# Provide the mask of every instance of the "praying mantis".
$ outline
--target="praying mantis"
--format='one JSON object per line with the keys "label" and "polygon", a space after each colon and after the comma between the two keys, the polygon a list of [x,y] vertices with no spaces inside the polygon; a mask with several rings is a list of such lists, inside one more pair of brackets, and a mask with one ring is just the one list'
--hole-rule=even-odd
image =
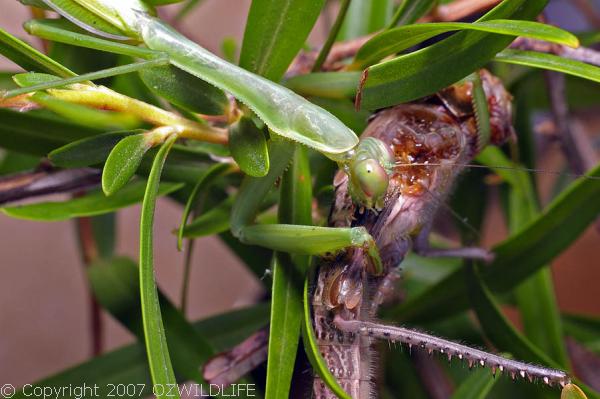
{"label": "praying mantis", "polygon": [[[103,76],[156,66],[171,64],[230,93],[248,107],[272,131],[271,152],[273,156],[267,178],[248,178],[239,192],[232,212],[231,231],[241,242],[264,246],[278,251],[311,255],[343,252],[358,257],[347,264],[357,265],[324,277],[322,289],[355,284],[349,277],[381,279],[382,284],[387,284],[390,266],[398,263],[407,249],[407,241],[395,241],[397,234],[384,234],[362,224],[356,226],[349,222],[356,211],[367,219],[393,211],[389,194],[397,169],[397,155],[392,152],[389,142],[374,134],[359,140],[353,132],[331,114],[289,90],[222,60],[185,38],[152,15],[152,10],[141,1],[104,1],[82,0],[70,1],[42,0],[45,4],[85,29],[111,40],[141,41],[149,48],[143,49],[98,39],[78,42],[97,48],[112,49],[123,54],[149,59],[136,65],[105,72]],[[336,204],[337,209],[345,209],[346,215],[335,215],[339,220],[330,227],[301,226],[280,224],[252,225],[262,199],[289,161],[290,153],[286,140],[298,142],[319,152],[337,163],[342,171],[336,182],[347,205]],[[340,318],[335,315],[321,334],[329,335],[335,329],[354,337],[359,336],[394,337],[402,342],[403,331],[390,329],[379,332],[376,326],[365,321]],[[207,141],[224,141],[219,132],[198,128],[199,132],[175,122],[170,128],[155,132],[150,145],[172,142],[173,137],[195,138]],[[334,308],[340,305],[351,313],[360,305],[362,291],[358,286],[344,293],[344,289],[321,292]],[[11,95],[79,84],[102,75],[97,73],[43,83],[14,91]],[[41,22],[27,24],[30,33],[54,40],[75,43],[79,37],[75,34],[64,35]],[[567,383],[566,376],[554,371],[522,367],[522,371],[552,382]],[[465,252],[470,257],[484,259],[490,255],[474,247]],[[368,395],[359,382],[358,387],[348,387],[354,397],[361,398]],[[422,230],[425,234],[427,223],[420,221],[418,225],[404,228],[411,233]],[[500,366],[517,370],[519,366],[495,360]],[[94,17],[108,23],[107,31],[99,27]],[[415,240],[425,253],[424,234]],[[73,14],[73,7],[79,7],[91,14]],[[441,349],[437,341],[427,341],[430,348]],[[314,325],[319,326],[321,320],[317,311]],[[471,137],[472,144],[483,145],[479,140]],[[324,390],[320,397],[331,397]],[[463,349],[453,349],[458,356]],[[375,299],[373,303],[378,304],[382,299]],[[85,88],[72,86],[84,92]],[[466,162],[462,158],[454,163]],[[456,255],[466,254],[460,250]],[[316,383],[315,390],[322,386]],[[446,181],[452,180],[448,174]]]}
{"label": "praying mantis", "polygon": [[[353,248],[339,255],[322,258],[318,263],[317,279],[311,298],[316,339],[327,366],[342,388],[351,398],[362,399],[376,397],[373,340],[378,339],[402,343],[409,347],[443,354],[450,360],[454,357],[468,362],[470,368],[477,365],[516,377],[540,380],[549,385],[565,386],[571,381],[565,372],[509,359],[414,330],[372,322],[381,304],[394,292],[403,258],[411,247],[422,256],[447,256],[486,260],[492,255],[481,248],[429,249],[427,239],[436,209],[447,195],[460,171],[481,149],[471,101],[476,88],[474,81],[466,81],[453,85],[425,101],[402,105],[380,111],[373,116],[362,138],[377,137],[393,148],[396,162],[383,208],[380,212],[362,209],[353,202],[348,190],[348,178],[342,171],[338,172],[334,184],[336,192],[329,219],[329,225],[334,227],[365,226],[381,251],[384,270],[379,277],[369,272],[368,259],[363,248]],[[204,367],[204,375],[210,381],[230,384],[266,357],[266,335],[260,331],[230,352],[217,356]],[[497,78],[482,69],[477,79],[485,96],[490,115],[491,143],[500,145],[514,134],[511,122],[511,98]],[[317,399],[332,399],[338,396],[316,375],[311,396]]]}
{"label": "praying mantis", "polygon": [[[337,228],[284,225],[251,225],[262,198],[286,165],[289,155],[276,142],[280,137],[308,146],[336,162],[349,177],[349,192],[354,201],[370,210],[380,208],[388,186],[394,160],[390,151],[381,140],[374,138],[359,141],[355,133],[329,112],[313,104],[292,91],[225,61],[219,58],[183,36],[154,16],[152,8],[141,0],[41,0],[49,7],[80,27],[102,37],[115,40],[141,42],[149,48],[145,49],[99,39],[92,39],[76,33],[67,33],[44,22],[31,21],[24,26],[32,34],[57,41],[149,59],[145,62],[30,86],[6,94],[10,96],[78,83],[93,79],[167,64],[171,64],[233,95],[252,111],[277,136],[273,143],[279,156],[271,167],[275,171],[259,182],[249,182],[239,195],[232,213],[231,232],[244,243],[264,246],[275,250],[313,255],[338,251],[349,246],[367,248],[375,274],[382,273],[382,263],[373,239],[364,228]],[[171,135],[223,143],[222,134],[200,127],[198,132],[186,132],[186,126],[176,123],[157,131],[148,141],[150,146],[161,144]],[[80,93],[62,93],[62,98],[72,101],[80,100],[85,90]],[[91,100],[87,104],[102,104],[102,100]],[[299,235],[307,236],[301,243],[296,239]],[[100,93],[89,93],[92,98]]]}

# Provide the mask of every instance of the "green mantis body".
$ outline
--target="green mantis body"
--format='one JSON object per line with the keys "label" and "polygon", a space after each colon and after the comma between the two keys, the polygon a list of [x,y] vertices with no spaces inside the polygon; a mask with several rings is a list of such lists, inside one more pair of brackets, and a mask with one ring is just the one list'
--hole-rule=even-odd
{"label": "green mantis body", "polygon": [[[360,144],[355,134],[333,115],[296,94],[290,90],[223,60],[194,43],[151,15],[151,10],[142,3],[135,0],[121,1],[106,1],[78,0],[74,4],[79,5],[124,32],[130,39],[140,40],[154,52],[154,56],[146,50],[119,44],[113,44],[100,39],[91,39],[93,48],[106,49],[112,46],[121,53],[157,60],[168,58],[168,62],[232,94],[247,105],[269,128],[277,136],[303,144],[318,151],[338,163],[350,177],[350,191],[357,202],[368,208],[378,207],[385,193],[392,164],[392,156],[388,148],[376,139],[363,140]],[[272,249],[296,253],[317,254],[337,251],[350,246],[366,248],[373,261],[373,271],[381,271],[381,264],[375,244],[370,235],[363,228],[345,228],[311,227],[288,225],[251,225],[263,197],[286,166],[290,158],[285,149],[290,145],[274,137],[271,144],[278,149],[271,151],[273,158],[269,175],[262,179],[249,178],[239,195],[233,210],[231,226],[233,234],[246,243],[266,246]],[[68,13],[67,1],[43,0],[51,7],[85,29],[95,24],[89,21],[82,21]],[[93,32],[112,39],[115,35],[106,35],[94,28]],[[307,237],[312,237],[301,241],[303,245],[299,246],[298,237]],[[68,83],[78,80],[73,77]]]}

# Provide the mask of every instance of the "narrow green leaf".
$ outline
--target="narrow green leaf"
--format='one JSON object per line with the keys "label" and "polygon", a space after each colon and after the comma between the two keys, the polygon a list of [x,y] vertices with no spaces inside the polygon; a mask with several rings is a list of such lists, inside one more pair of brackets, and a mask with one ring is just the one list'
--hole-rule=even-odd
{"label": "narrow green leaf", "polygon": [[[470,263],[464,271],[465,275],[469,299],[472,307],[475,311],[478,319],[486,335],[498,350],[507,351],[519,358],[537,363],[543,364],[556,369],[561,369],[560,365],[548,357],[547,353],[530,341],[512,326],[502,313],[495,299],[482,278],[477,267]],[[582,383],[575,377],[574,381],[579,384],[594,398],[600,398],[600,395],[593,390]]]}
{"label": "narrow green leaf", "polygon": [[491,135],[490,114],[487,97],[483,87],[479,72],[477,71],[467,77],[473,83],[472,94],[472,105],[476,120],[477,134],[477,144],[480,149],[485,147],[489,143]]}
{"label": "narrow green leaf", "polygon": [[579,77],[597,82],[600,82],[600,67],[550,54],[528,51],[515,50],[511,49],[506,49],[496,55],[495,60],[506,63],[521,65],[551,70]]}
{"label": "narrow green leaf", "polygon": [[[598,181],[600,174],[600,164],[586,174],[591,178],[581,177],[571,184],[542,211],[541,215],[529,223],[521,230],[494,248],[496,259],[484,273],[484,278],[493,290],[504,291],[536,270],[543,264],[548,262],[570,245],[597,216],[600,212],[600,203],[596,200],[600,194],[600,185]],[[549,242],[553,242],[552,246],[545,245]]]}
{"label": "narrow green leaf", "polygon": [[10,151],[4,151],[0,158],[0,175],[7,175],[34,169],[39,165],[40,159],[36,157],[28,155],[25,155]]}
{"label": "narrow green leaf", "polygon": [[392,16],[393,10],[393,1],[387,0],[351,0],[349,9],[338,36],[338,40],[348,40],[363,36],[381,29],[388,24]]}
{"label": "narrow green leaf", "polygon": [[566,334],[574,338],[579,342],[586,346],[590,350],[596,353],[600,353],[600,318],[592,316],[573,314],[563,314],[562,318],[564,329]]}
{"label": "narrow green leaf", "polygon": [[191,238],[197,238],[222,233],[228,231],[230,227],[230,216],[233,203],[234,197],[230,197],[229,199],[215,207],[203,213],[192,221],[184,226],[182,233],[182,237]]}
{"label": "narrow green leaf", "polygon": [[15,88],[15,84],[13,80],[12,81],[13,72],[4,71],[0,71],[0,90],[4,89],[9,90]]}
{"label": "narrow green leaf", "polygon": [[18,0],[20,3],[26,6],[30,6],[40,8],[46,10],[51,10],[51,8],[46,5],[43,1],[44,0]]}
{"label": "narrow green leaf", "polygon": [[495,378],[490,378],[489,370],[483,369],[479,369],[471,372],[469,376],[457,387],[450,399],[486,399],[488,395],[498,380]]}
{"label": "narrow green leaf", "polygon": [[105,163],[102,175],[102,188],[105,194],[109,196],[114,194],[126,184],[135,173],[139,166],[144,155],[152,146],[151,135],[143,133],[125,137],[114,147],[108,156]]}
{"label": "narrow green leaf", "polygon": [[98,252],[99,257],[103,259],[108,259],[114,256],[117,238],[116,229],[116,212],[95,216],[90,218],[92,230]]}
{"label": "narrow green leaf", "polygon": [[149,68],[166,65],[169,61],[167,57],[160,57],[145,61],[108,68],[68,78],[41,83],[37,85],[11,90],[5,93],[4,97],[8,98],[37,91],[66,86],[78,83],[101,79],[114,76],[138,71],[145,68]]}
{"label": "narrow green leaf", "polygon": [[[114,146],[125,137],[135,134],[143,133],[143,130],[136,130],[132,131],[111,132],[74,141],[57,149],[50,152],[49,155],[50,160],[57,166],[70,168],[96,165],[104,163]],[[171,151],[171,157],[168,159],[165,172],[170,169],[187,165],[196,172],[187,177],[184,173],[176,179],[195,184],[198,173],[201,173],[202,161],[209,161],[208,154],[219,156],[228,156],[229,154],[226,148],[219,145],[212,145],[209,143],[200,143],[200,145],[190,145],[184,146],[175,144]],[[144,158],[148,158],[152,151],[149,151]]]}
{"label": "narrow green leaf", "polygon": [[305,351],[313,369],[327,386],[333,392],[341,399],[352,399],[338,383],[337,379],[333,376],[319,350],[313,327],[309,291],[309,286],[313,280],[312,279],[311,273],[307,273],[304,285],[303,294],[303,310],[302,335]]}
{"label": "narrow green leaf", "polygon": [[222,40],[221,46],[221,52],[224,59],[231,63],[237,63],[238,46],[235,37],[227,37]]}
{"label": "narrow green leaf", "polygon": [[211,115],[223,115],[229,104],[225,95],[221,90],[210,84],[180,69],[173,66],[164,66],[162,67],[147,68],[139,71],[139,75],[148,88],[157,95],[164,98],[173,104],[190,112],[194,112]]}
{"label": "narrow green leaf", "polygon": [[[50,151],[66,144],[69,142],[102,133],[102,130],[78,125],[65,121],[60,120],[55,117],[50,117],[41,113],[32,111],[28,112],[18,112],[0,108],[0,147],[22,153],[40,156],[44,156]],[[43,125],[43,129],[39,128]]]}
{"label": "narrow green leaf", "polygon": [[[152,394],[152,386],[143,343],[137,342],[101,355],[40,381],[33,382],[28,395],[22,390],[17,392],[13,398],[27,399],[36,387],[57,387],[55,399],[73,399],[67,390],[60,391],[60,387],[71,386],[98,385],[98,397],[107,397],[120,384],[131,386],[128,398],[145,398]],[[202,358],[192,367],[196,369],[213,353],[226,350],[237,344],[261,327],[268,323],[268,304],[260,304],[254,306],[221,314],[196,322],[192,325],[195,332],[203,336],[213,349],[204,353]],[[119,311],[126,327],[131,328],[137,322],[141,323],[141,316],[137,291],[137,267],[133,261],[121,262],[119,270],[109,264],[95,264],[94,272],[90,274],[93,289],[104,298],[117,294],[123,294],[122,301],[113,301],[120,307],[108,308],[108,312]],[[183,330],[183,325],[175,322],[186,321],[161,293],[160,298],[165,314],[170,314],[165,320],[167,330]],[[178,340],[185,345],[184,349],[190,353],[204,350],[195,338],[179,336]],[[130,285],[134,295],[130,296],[128,291],[118,291],[113,294],[111,284]],[[178,376],[179,382],[184,382],[185,377]],[[132,392],[133,385],[138,389]]]}
{"label": "narrow green leaf", "polygon": [[297,290],[298,274],[290,257],[282,253],[275,253],[271,265],[273,280],[272,289],[271,316],[269,334],[269,344],[267,366],[266,399],[288,397],[295,361],[300,331],[301,311],[302,313],[301,292]]}
{"label": "narrow green leaf", "polygon": [[74,397],[60,388],[65,386],[80,387],[86,386],[93,387],[95,383],[99,388],[95,391],[99,397],[106,398],[112,393],[114,394],[114,388],[120,384],[124,386],[131,386],[129,398],[144,398],[152,395],[150,375],[147,367],[143,345],[136,343],[101,355],[44,379],[23,387],[11,398],[20,399],[26,399],[32,396],[32,392],[43,389],[52,389],[54,399],[70,399]]}
{"label": "narrow green leaf", "polygon": [[[140,283],[138,276],[140,272],[133,261],[128,258],[117,257],[96,262],[88,269],[88,277],[97,300],[108,312],[134,334],[143,346],[144,334],[142,312],[140,305]],[[197,333],[184,317],[160,291],[157,298],[163,311],[164,318],[168,333],[167,341],[173,359],[173,363],[178,376],[200,383],[203,383],[197,366],[215,352],[202,333]],[[143,357],[143,361],[147,364],[147,358]]]}
{"label": "narrow green leaf", "polygon": [[473,264],[469,264],[464,272],[465,274],[469,300],[486,335],[491,341],[495,347],[502,351],[508,351],[519,358],[524,360],[547,365],[554,368],[561,368],[558,364],[550,359],[544,352],[528,340],[511,325],[509,321],[505,318],[491,293],[481,278],[477,269]]}
{"label": "narrow green leaf", "polygon": [[399,25],[406,25],[414,23],[421,17],[427,14],[432,7],[437,3],[437,0],[403,0],[399,7],[397,9],[390,23],[389,28]]}
{"label": "narrow green leaf", "polygon": [[339,9],[335,21],[331,27],[328,34],[324,44],[321,48],[317,57],[311,69],[312,72],[316,72],[320,71],[328,56],[339,33],[351,3],[351,0],[341,0],[339,5]]}
{"label": "narrow green leaf", "polygon": [[[483,272],[483,278],[493,292],[505,292],[538,270],[569,246],[600,213],[600,201],[596,201],[600,194],[600,185],[597,180],[600,175],[600,164],[589,172],[590,178],[583,177],[576,180],[547,206],[542,214],[517,233],[495,247],[496,258]],[[462,272],[458,271],[452,274],[420,295],[406,302],[392,312],[406,320],[422,320],[448,316],[467,307],[467,301],[461,276]],[[554,245],[547,245],[550,241]]]}
{"label": "narrow green leaf", "polygon": [[[111,22],[96,15],[96,14],[74,0],[44,0],[45,3],[61,15],[69,17],[69,20],[88,31],[104,37],[109,37],[118,40],[124,40],[128,39],[127,35],[115,26],[124,26],[121,20],[119,20],[113,15]],[[110,13],[106,12],[104,16],[109,17]],[[98,4],[88,4],[89,6],[98,5]],[[100,12],[102,5],[100,5]]]}
{"label": "narrow green leaf", "polygon": [[295,76],[284,81],[285,86],[304,96],[315,96],[324,98],[341,99],[354,98],[360,78],[360,72],[316,72],[313,73]]}
{"label": "narrow green leaf", "polygon": [[[338,100],[325,98],[313,97],[309,99],[314,103],[325,109],[342,121],[342,122],[353,130],[358,132],[362,132],[366,128],[368,119],[370,115],[370,112],[364,110],[360,111],[356,111],[352,102],[346,99]],[[330,180],[327,184],[331,184]]]}
{"label": "narrow green leaf", "polygon": [[253,223],[256,215],[267,194],[273,187],[276,180],[289,165],[293,154],[294,146],[290,143],[286,141],[280,140],[275,141],[271,140],[269,144],[270,167],[267,176],[259,178],[248,176],[243,181],[237,196],[231,214],[231,229],[235,236],[242,227]]}
{"label": "narrow green leaf", "polygon": [[26,73],[15,74],[12,78],[15,83],[20,87],[24,87],[33,86],[38,84],[51,82],[62,79],[60,77],[52,74],[33,72],[28,72]]}
{"label": "narrow green leaf", "polygon": [[[105,53],[109,53],[125,55],[135,58],[150,59],[160,56],[157,52],[146,48],[138,47],[123,43],[116,42],[90,35],[86,31],[64,19],[45,19],[41,20],[30,20],[25,23],[23,27],[29,34],[58,43],[68,44],[74,46],[81,46],[82,42],[90,49],[99,50]],[[96,70],[99,68],[95,68],[91,70]]]}
{"label": "narrow green leaf", "polygon": [[407,25],[385,31],[373,37],[358,50],[353,63],[355,69],[362,69],[390,55],[396,54],[430,38],[446,32],[461,30],[471,30],[498,34],[503,35],[527,37],[577,47],[579,43],[577,37],[568,32],[550,25],[529,21],[496,19],[472,23],[452,22],[430,23]]}
{"label": "narrow green leaf", "polygon": [[49,73],[63,77],[71,77],[76,75],[73,72],[32,47],[25,42],[17,38],[0,28],[0,53],[14,62],[26,70],[44,72]]}
{"label": "narrow green leaf", "polygon": [[[133,182],[112,196],[106,197],[103,192],[98,190],[90,193],[82,197],[60,202],[48,202],[0,208],[2,212],[9,216],[21,219],[25,219],[39,221],[58,221],[72,218],[98,215],[107,213],[142,202],[145,182]],[[158,191],[158,195],[165,195],[173,192],[181,188],[184,184],[176,183],[162,183]]]}
{"label": "narrow green leaf", "polygon": [[269,160],[267,144],[265,136],[262,130],[258,128],[252,118],[243,115],[240,119],[229,127],[229,148],[233,157],[243,172],[251,176],[258,177],[263,177],[268,173],[269,167]]}
{"label": "narrow green leaf", "polygon": [[[550,357],[564,368],[569,368],[569,362],[564,342],[560,317],[551,272],[548,267],[543,267],[515,288],[515,295],[523,323],[525,335]],[[513,163],[496,147],[490,147],[488,151],[484,151],[478,161],[491,167],[496,166],[502,166],[506,167],[502,173],[509,176],[510,187],[508,198],[509,228],[512,234],[524,227],[539,214],[539,203],[530,175],[526,173],[514,173],[514,169],[518,169],[520,165]],[[526,120],[531,120],[531,115],[523,103],[519,103],[518,114]],[[526,128],[521,127],[519,131],[521,140],[532,141],[525,138],[532,134],[528,123]]]}
{"label": "narrow green leaf", "polygon": [[[302,316],[302,273],[308,269],[309,260],[307,256],[291,256],[281,253],[274,253],[272,267],[273,277],[267,370],[266,399],[288,397],[293,373],[299,339]],[[312,199],[311,178],[306,149],[299,145],[295,145],[292,165],[284,172],[282,180],[278,213],[279,223],[308,225],[312,225],[311,207]]]}
{"label": "narrow green leaf", "polygon": [[172,135],[165,141],[156,155],[149,176],[142,204],[140,227],[140,254],[139,259],[140,294],[141,300],[145,342],[153,384],[164,388],[164,392],[156,392],[157,399],[179,397],[179,392],[171,392],[168,388],[177,385],[170,358],[159,302],[154,272],[153,251],[153,224],[156,201],[158,193],[160,177],[167,155],[178,136]]}
{"label": "narrow green leaf", "polygon": [[324,5],[325,0],[253,0],[250,9],[246,25],[240,57],[240,66],[274,81],[280,80],[290,63],[304,44]]}
{"label": "narrow green leaf", "polygon": [[252,246],[243,244],[235,237],[233,235],[229,229],[219,234],[220,238],[227,247],[235,254],[239,261],[247,267],[249,271],[251,271],[257,279],[261,279],[265,274],[265,265],[269,265],[272,259],[272,251],[260,246]]}
{"label": "narrow green leaf", "polygon": [[194,209],[198,201],[199,195],[206,192],[208,188],[213,181],[231,169],[231,165],[223,163],[219,163],[212,166],[199,178],[190,195],[185,205],[177,235],[177,246],[179,250],[181,250],[184,233],[189,215]]}
{"label": "narrow green leaf", "polygon": [[124,131],[120,132],[111,132],[75,141],[54,150],[47,155],[54,165],[61,167],[74,168],[100,164],[105,161],[113,148],[124,138],[133,134],[138,134],[142,131]]}
{"label": "narrow green leaf", "polygon": [[[458,32],[446,39],[426,48],[371,67],[367,70],[359,104],[366,109],[377,109],[420,98],[433,93],[461,79],[484,65],[512,41],[511,37],[481,32]],[[532,19],[542,11],[546,4],[547,0],[505,0],[481,18],[478,22],[495,19]]]}

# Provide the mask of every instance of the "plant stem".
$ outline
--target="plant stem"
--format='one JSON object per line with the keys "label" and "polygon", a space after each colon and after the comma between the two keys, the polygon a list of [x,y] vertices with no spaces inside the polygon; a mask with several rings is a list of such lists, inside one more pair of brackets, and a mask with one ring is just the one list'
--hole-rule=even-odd
{"label": "plant stem", "polygon": [[329,33],[328,37],[321,50],[312,68],[312,72],[316,72],[320,70],[326,59],[335,41],[344,20],[348,9],[350,4],[350,0],[342,0],[340,5],[340,9],[335,21]]}
{"label": "plant stem", "polygon": [[[88,268],[92,263],[98,259],[98,250],[94,236],[91,217],[83,217],[76,220],[77,226],[77,231],[83,263]],[[103,345],[103,339],[102,335],[103,325],[101,317],[101,308],[90,289],[88,291],[88,301],[90,313],[90,328],[92,344],[92,352],[93,356],[97,356],[102,353]],[[83,193],[79,193],[74,196],[81,196]]]}
{"label": "plant stem", "polygon": [[191,272],[191,265],[193,256],[193,252],[196,240],[190,239],[186,241],[188,242],[187,250],[185,251],[184,270],[181,293],[181,314],[186,315],[188,301],[189,283]]}
{"label": "plant stem", "polygon": [[106,109],[131,114],[145,121],[157,126],[177,126],[181,127],[180,137],[220,144],[227,144],[227,130],[192,121],[175,114],[152,105],[121,94],[102,86],[93,86],[81,85],[73,88],[75,90],[49,89],[50,94],[58,98],[75,103],[90,106],[95,108]]}

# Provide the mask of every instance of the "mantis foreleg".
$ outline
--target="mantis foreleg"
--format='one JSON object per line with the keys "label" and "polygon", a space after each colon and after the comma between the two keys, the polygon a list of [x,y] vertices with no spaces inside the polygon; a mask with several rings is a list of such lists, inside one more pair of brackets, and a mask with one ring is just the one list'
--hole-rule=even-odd
{"label": "mantis foreleg", "polygon": [[263,199],[272,187],[276,180],[287,166],[291,158],[293,147],[289,142],[282,140],[273,140],[270,145],[269,151],[270,157],[270,168],[267,176],[260,178],[247,177],[238,194],[232,212],[231,226],[232,232],[240,241],[249,244],[262,246],[275,250],[297,254],[318,255],[336,252],[348,247],[364,248],[372,261],[375,274],[379,274],[383,270],[378,250],[372,237],[363,227],[349,228],[337,228],[280,224],[252,225]]}

